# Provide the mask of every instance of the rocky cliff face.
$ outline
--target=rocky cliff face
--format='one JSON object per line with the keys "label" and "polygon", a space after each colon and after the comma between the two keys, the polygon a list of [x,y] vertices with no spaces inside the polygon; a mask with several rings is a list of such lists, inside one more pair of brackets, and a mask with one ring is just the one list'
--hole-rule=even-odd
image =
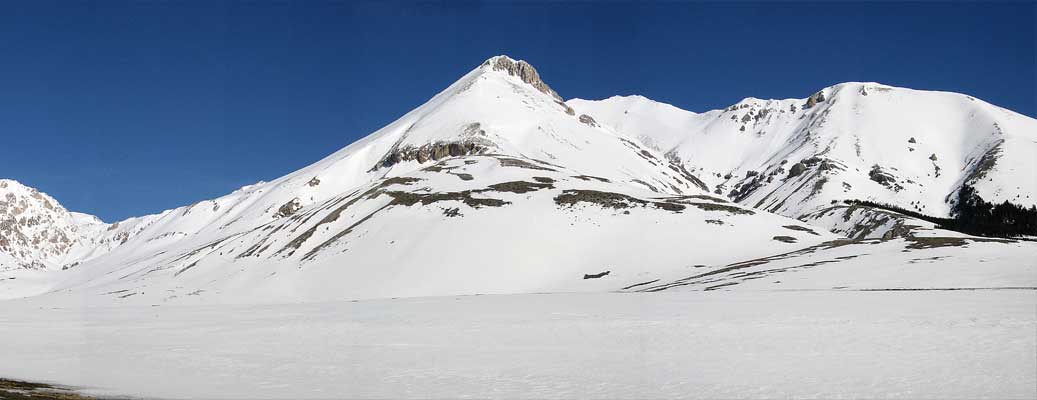
{"label": "rocky cliff face", "polygon": [[3,256],[0,260],[0,270],[23,269],[41,269],[61,267],[63,259],[81,242],[83,234],[99,225],[105,225],[98,218],[87,215],[69,212],[54,199],[46,194],[12,180],[0,180],[0,252]]}
{"label": "rocky cliff face", "polygon": [[518,77],[524,82],[531,85],[540,91],[553,97],[560,102],[565,101],[562,97],[543,81],[535,68],[525,61],[521,60],[517,61],[505,56],[497,56],[486,61],[484,65],[489,65],[495,70],[507,72],[510,75]]}

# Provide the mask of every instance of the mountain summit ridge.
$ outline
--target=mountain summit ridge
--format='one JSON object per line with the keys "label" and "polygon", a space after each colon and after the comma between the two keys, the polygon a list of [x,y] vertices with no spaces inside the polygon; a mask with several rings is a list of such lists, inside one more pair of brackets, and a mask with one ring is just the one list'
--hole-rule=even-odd
{"label": "mountain summit ridge", "polygon": [[[976,127],[1002,126],[1004,139],[1028,136],[1025,120],[999,119],[997,109],[932,123],[930,115],[959,100],[934,97],[937,111],[908,92],[882,86],[834,86],[802,99],[748,102],[698,115],[640,97],[563,103],[531,64],[499,55],[483,62],[430,99],[389,124],[315,162],[272,181],[245,186],[226,195],[159,213],[90,227],[81,248],[42,269],[65,269],[33,290],[59,295],[92,293],[112,301],[132,297],[135,302],[196,301],[198,295],[216,301],[298,301],[455,294],[614,290],[687,277],[688,268],[712,268],[797,251],[811,252],[841,243],[831,231],[854,238],[885,237],[891,231],[914,240],[918,228],[933,233],[935,226],[881,216],[866,207],[837,208],[832,204],[848,186],[865,188],[852,194],[894,192],[914,205],[927,194],[917,176],[943,171],[938,184],[954,185],[949,171],[986,165],[987,174],[973,174],[981,194],[984,180],[1003,182],[1002,166],[1017,167],[1023,142],[1006,144],[979,134],[975,143],[940,144],[943,130],[915,130],[911,141],[889,133],[888,125],[955,127],[960,120],[977,120]],[[871,162],[902,146],[912,148],[894,156],[907,160],[872,171]],[[905,108],[924,114],[921,123],[900,112]],[[942,191],[937,202],[925,202],[927,208],[944,205]]]}

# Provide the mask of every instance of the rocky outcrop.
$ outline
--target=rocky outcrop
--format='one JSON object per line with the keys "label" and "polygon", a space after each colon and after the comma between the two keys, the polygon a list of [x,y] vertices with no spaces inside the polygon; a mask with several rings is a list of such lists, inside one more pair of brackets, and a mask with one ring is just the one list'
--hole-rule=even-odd
{"label": "rocky outcrop", "polygon": [[899,191],[904,188],[898,183],[893,175],[886,171],[881,167],[875,164],[869,172],[869,179],[886,187],[894,191]]}
{"label": "rocky outcrop", "polygon": [[483,154],[495,149],[495,144],[486,138],[487,134],[478,121],[461,126],[461,132],[458,139],[451,141],[443,141],[416,146],[408,144],[402,145],[398,143],[391,148],[368,172],[372,172],[382,168],[390,167],[401,162],[414,161],[421,163],[438,160],[449,157]]}
{"label": "rocky outcrop", "polygon": [[579,117],[579,121],[582,123],[592,126],[598,126],[598,125],[594,119],[590,116],[585,114],[581,114]]}
{"label": "rocky outcrop", "polygon": [[395,148],[384,156],[371,170],[371,171],[392,166],[401,162],[410,161],[416,161],[419,163],[438,160],[449,157],[483,154],[489,151],[490,147],[482,143],[471,141],[460,141],[456,142],[440,142],[427,144],[419,147],[408,146],[400,148]]}
{"label": "rocky outcrop", "polygon": [[281,218],[289,216],[295,214],[298,210],[302,208],[300,199],[297,197],[279,207],[277,212],[274,214],[274,218]]}
{"label": "rocky outcrop", "polygon": [[518,77],[524,82],[531,85],[538,90],[553,97],[560,102],[565,100],[548,85],[542,80],[539,74],[533,66],[524,61],[517,61],[505,56],[497,56],[488,60],[483,64],[490,66],[496,71],[504,71],[510,75]]}
{"label": "rocky outcrop", "polygon": [[790,179],[800,175],[806,171],[806,165],[802,162],[798,162],[791,167],[788,174],[788,178]]}
{"label": "rocky outcrop", "polygon": [[807,109],[812,107],[818,103],[825,101],[826,99],[823,93],[819,91],[813,95],[808,98],[806,103],[803,109]]}

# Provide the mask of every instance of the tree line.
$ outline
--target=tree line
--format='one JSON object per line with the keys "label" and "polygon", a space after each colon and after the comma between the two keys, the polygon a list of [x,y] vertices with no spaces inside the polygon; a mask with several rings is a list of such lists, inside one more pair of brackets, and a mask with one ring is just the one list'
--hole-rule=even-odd
{"label": "tree line", "polygon": [[999,204],[987,202],[977,195],[975,189],[965,184],[959,192],[957,201],[952,210],[953,218],[943,218],[930,216],[889,204],[863,200],[845,200],[846,204],[862,205],[895,212],[911,217],[927,221],[935,224],[940,228],[978,236],[1009,237],[1027,235],[1037,235],[1037,206],[1026,207],[1005,201]]}

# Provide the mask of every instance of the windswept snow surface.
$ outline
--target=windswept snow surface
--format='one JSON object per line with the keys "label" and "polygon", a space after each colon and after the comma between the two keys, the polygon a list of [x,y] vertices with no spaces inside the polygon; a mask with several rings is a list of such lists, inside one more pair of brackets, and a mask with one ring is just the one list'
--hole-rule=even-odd
{"label": "windswept snow surface", "polygon": [[805,292],[674,292],[471,296],[274,305],[208,306],[142,306],[42,308],[26,300],[0,301],[0,376],[83,386],[91,394],[170,398],[755,398],[952,398],[1031,399],[1037,396],[1037,315],[1037,297],[1032,290],[908,292],[809,291]]}

